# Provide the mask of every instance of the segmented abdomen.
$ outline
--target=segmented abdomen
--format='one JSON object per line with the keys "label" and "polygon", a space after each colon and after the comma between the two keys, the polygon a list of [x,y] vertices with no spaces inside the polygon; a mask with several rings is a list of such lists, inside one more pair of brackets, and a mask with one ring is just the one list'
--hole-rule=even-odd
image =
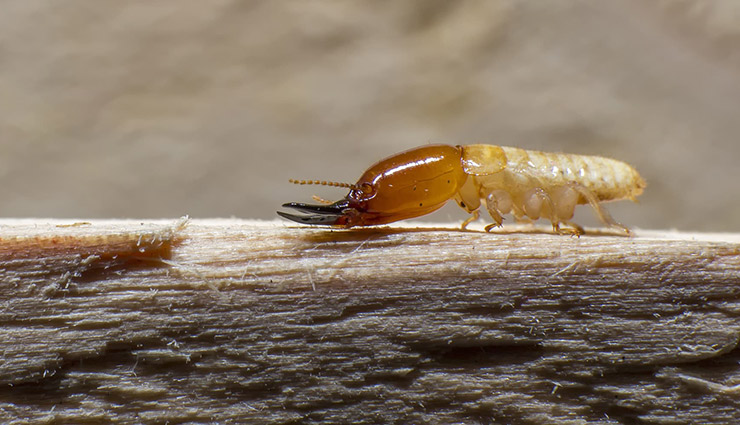
{"label": "segmented abdomen", "polygon": [[600,202],[621,199],[633,199],[641,193],[646,184],[635,169],[623,162],[617,160],[596,156],[590,156],[560,153],[542,152],[502,146],[507,159],[506,171],[509,182],[517,181],[518,185],[540,187],[546,190],[555,186],[559,186],[574,182],[583,186],[592,192]]}

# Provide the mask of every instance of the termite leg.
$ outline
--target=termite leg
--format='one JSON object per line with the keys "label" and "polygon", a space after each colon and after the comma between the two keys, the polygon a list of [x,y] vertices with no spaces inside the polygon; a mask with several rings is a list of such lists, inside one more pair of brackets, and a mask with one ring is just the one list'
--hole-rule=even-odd
{"label": "termite leg", "polygon": [[512,203],[511,208],[511,212],[514,218],[516,223],[523,224],[532,224],[534,221],[528,218],[522,208],[515,203]]}
{"label": "termite leg", "polygon": [[503,220],[503,214],[508,213],[512,208],[512,201],[510,195],[506,192],[501,190],[497,190],[490,193],[486,197],[486,208],[489,214],[494,221],[494,223],[490,224],[485,227],[485,231],[489,232],[496,227],[501,227]]}
{"label": "termite leg", "polygon": [[572,222],[565,222],[565,224],[569,226],[574,230],[574,234],[578,236],[585,234],[585,229],[581,226],[576,223]]}
{"label": "termite leg", "polygon": [[620,229],[628,235],[632,234],[628,228],[620,223],[614,220],[606,209],[602,207],[594,194],[586,187],[578,183],[572,182],[569,185],[588,201],[589,205],[593,208],[601,221],[607,226]]}
{"label": "termite leg", "polygon": [[471,213],[472,215],[464,221],[461,225],[461,230],[465,230],[467,226],[467,225],[476,220],[480,217],[480,213],[479,210],[476,210]]}
{"label": "termite leg", "polygon": [[530,190],[525,194],[522,208],[525,214],[532,219],[536,220],[543,216],[550,219],[552,225],[555,232],[559,232],[559,224],[560,220],[557,218],[553,200],[549,194],[544,189],[537,187]]}
{"label": "termite leg", "polygon": [[567,235],[579,237],[585,233],[585,229],[581,226],[575,223],[571,222],[562,222],[563,225],[564,223],[567,227],[564,228],[559,226],[562,223],[553,223],[553,231],[558,234],[563,235]]}
{"label": "termite leg", "polygon": [[496,223],[493,223],[486,225],[484,229],[486,232],[490,232],[493,229],[497,227],[501,227],[501,224]]}

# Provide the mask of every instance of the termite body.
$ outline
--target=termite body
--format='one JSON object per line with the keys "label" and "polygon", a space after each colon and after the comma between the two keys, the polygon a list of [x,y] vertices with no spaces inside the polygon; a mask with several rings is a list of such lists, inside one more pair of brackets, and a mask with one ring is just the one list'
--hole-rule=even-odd
{"label": "termite body", "polygon": [[604,224],[629,232],[627,228],[613,220],[607,211],[601,206],[602,202],[626,199],[636,200],[646,185],[636,170],[624,162],[604,157],[542,152],[502,146],[478,144],[465,146],[429,145],[409,150],[379,161],[368,169],[355,184],[312,181],[291,181],[300,184],[324,184],[351,188],[349,194],[339,201],[325,205],[286,203],[283,207],[296,209],[308,215],[299,215],[277,212],[283,217],[301,223],[349,227],[377,225],[420,216],[433,212],[452,199],[472,216],[462,224],[462,228],[479,217],[480,206],[484,206],[494,221],[485,230],[502,225],[503,215],[511,213],[517,221],[528,221],[543,218],[551,222],[555,231],[562,233],[581,234],[584,229],[571,221],[576,205],[589,203]]}

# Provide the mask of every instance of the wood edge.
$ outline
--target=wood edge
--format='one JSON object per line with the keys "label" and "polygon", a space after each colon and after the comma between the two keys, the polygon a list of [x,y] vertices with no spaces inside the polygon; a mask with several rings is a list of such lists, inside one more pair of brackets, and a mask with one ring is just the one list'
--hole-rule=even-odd
{"label": "wood edge", "polygon": [[[118,228],[122,231],[137,232],[157,230],[157,226],[169,226],[174,230],[187,232],[188,228],[197,227],[245,228],[250,227],[262,230],[272,229],[301,231],[310,230],[354,231],[356,229],[343,229],[303,226],[278,219],[204,218],[191,218],[184,216],[178,218],[138,219],[41,218],[0,218],[0,237],[19,236],[26,234],[45,234],[90,233],[85,231],[101,228]],[[624,237],[607,229],[593,228],[586,228],[587,234],[581,237],[606,236],[614,236],[626,240],[637,239],[720,242],[740,244],[740,233],[724,232],[710,232],[680,231],[676,229],[647,229],[633,228],[634,236]],[[406,229],[418,231],[453,231],[458,230],[460,234],[486,234],[483,223],[471,223],[466,230],[459,230],[460,222],[450,222],[402,221],[389,225],[377,226],[376,229]],[[508,224],[501,228],[495,229],[490,234],[497,236],[532,234],[541,234],[554,236],[549,225]]]}

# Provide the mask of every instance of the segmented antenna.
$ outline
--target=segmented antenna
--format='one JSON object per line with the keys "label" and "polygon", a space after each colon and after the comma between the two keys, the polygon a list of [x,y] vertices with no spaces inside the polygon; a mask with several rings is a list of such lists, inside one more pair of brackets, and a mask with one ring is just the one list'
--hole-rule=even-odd
{"label": "segmented antenna", "polygon": [[327,181],[313,180],[301,180],[289,179],[290,183],[301,185],[319,185],[348,188],[350,189],[354,189],[357,187],[353,184],[344,183],[338,182]]}

